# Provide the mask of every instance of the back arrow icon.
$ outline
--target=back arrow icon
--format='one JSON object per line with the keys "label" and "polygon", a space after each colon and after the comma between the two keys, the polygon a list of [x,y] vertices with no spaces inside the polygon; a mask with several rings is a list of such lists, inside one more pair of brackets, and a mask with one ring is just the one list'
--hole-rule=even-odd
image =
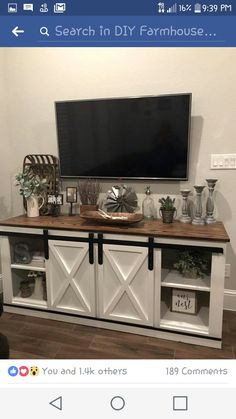
{"label": "back arrow icon", "polygon": [[24,33],[24,30],[23,29],[19,29],[19,28],[17,25],[12,31],[13,34],[17,37],[18,37],[20,33]]}
{"label": "back arrow icon", "polygon": [[60,396],[50,402],[48,403],[57,409],[60,410],[62,410],[62,396]]}

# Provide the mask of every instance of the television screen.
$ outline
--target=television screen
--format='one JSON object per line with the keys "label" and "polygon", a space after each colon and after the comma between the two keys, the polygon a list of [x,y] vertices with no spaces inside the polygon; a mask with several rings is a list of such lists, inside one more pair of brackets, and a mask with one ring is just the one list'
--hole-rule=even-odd
{"label": "television screen", "polygon": [[56,114],[61,177],[78,177],[124,179],[155,179],[186,180],[188,175],[188,153],[190,126],[191,102],[191,94],[176,94],[151,97],[120,98],[68,101],[56,102]]}

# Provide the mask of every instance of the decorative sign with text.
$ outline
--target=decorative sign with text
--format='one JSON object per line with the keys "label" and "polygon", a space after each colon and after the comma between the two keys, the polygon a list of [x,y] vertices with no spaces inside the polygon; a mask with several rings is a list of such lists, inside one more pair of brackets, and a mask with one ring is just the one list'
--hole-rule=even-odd
{"label": "decorative sign with text", "polygon": [[63,194],[49,194],[47,197],[47,202],[48,204],[57,205],[63,205]]}
{"label": "decorative sign with text", "polygon": [[172,299],[171,310],[175,312],[178,312],[190,314],[196,314],[197,310],[197,306],[196,293],[195,291],[184,290],[180,289],[172,289]]}

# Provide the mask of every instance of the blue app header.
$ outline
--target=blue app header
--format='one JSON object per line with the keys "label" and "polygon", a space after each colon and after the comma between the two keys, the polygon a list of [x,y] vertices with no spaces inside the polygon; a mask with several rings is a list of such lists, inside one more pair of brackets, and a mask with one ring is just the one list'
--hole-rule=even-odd
{"label": "blue app header", "polygon": [[0,46],[15,47],[86,46],[128,46],[148,46],[177,46],[184,47],[188,46],[201,47],[231,47],[236,46],[236,5],[229,1],[206,1],[202,2],[192,1],[183,2],[144,0],[121,0],[117,2],[105,0],[93,0],[89,2],[82,0],[63,2],[52,1],[48,2],[37,1],[25,2],[21,0],[11,2],[3,1],[0,5]]}
{"label": "blue app header", "polygon": [[231,47],[236,46],[235,27],[236,29],[236,16],[218,17],[211,18],[206,16],[199,20],[194,16],[173,18],[166,16],[162,18],[147,16],[121,16],[117,17],[111,16],[68,17],[70,16],[59,17],[56,19],[49,16],[43,17],[34,16],[30,19],[23,17],[15,17],[12,19],[0,17],[0,38],[1,46],[12,47],[55,47],[68,46],[72,47],[83,46],[93,46],[144,47],[151,47],[155,46],[162,47],[170,47],[174,46],[187,47]]}

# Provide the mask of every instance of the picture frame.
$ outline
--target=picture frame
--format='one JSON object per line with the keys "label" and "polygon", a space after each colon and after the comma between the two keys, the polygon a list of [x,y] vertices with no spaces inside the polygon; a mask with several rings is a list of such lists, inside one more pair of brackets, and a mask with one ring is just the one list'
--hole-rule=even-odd
{"label": "picture frame", "polygon": [[66,190],[66,202],[69,203],[77,203],[77,187],[67,187]]}
{"label": "picture frame", "polygon": [[47,202],[48,204],[57,205],[63,205],[63,194],[48,194],[47,197]]}
{"label": "picture frame", "polygon": [[196,314],[197,312],[197,295],[196,291],[189,290],[185,289],[180,289],[174,288],[172,289],[171,304],[171,311],[174,312],[189,314]]}

